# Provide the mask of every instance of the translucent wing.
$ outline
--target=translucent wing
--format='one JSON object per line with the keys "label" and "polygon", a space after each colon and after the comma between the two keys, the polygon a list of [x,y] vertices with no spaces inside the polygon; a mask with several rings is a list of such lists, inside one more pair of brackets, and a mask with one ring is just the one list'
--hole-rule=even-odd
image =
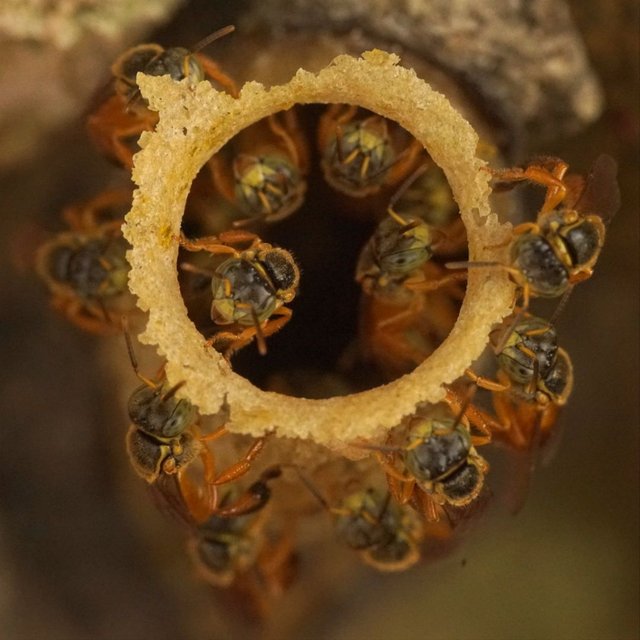
{"label": "translucent wing", "polygon": [[620,192],[617,180],[617,162],[610,156],[602,153],[594,162],[585,183],[584,188],[575,203],[574,208],[582,214],[599,215],[605,224],[609,223],[620,207]]}

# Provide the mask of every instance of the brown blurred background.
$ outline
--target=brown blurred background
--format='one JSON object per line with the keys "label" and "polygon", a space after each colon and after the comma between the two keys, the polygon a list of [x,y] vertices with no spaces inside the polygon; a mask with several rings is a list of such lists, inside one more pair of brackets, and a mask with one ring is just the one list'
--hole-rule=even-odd
{"label": "brown blurred background", "polygon": [[[50,312],[44,290],[26,265],[31,251],[46,231],[60,230],[59,211],[66,204],[127,180],[94,152],[84,134],[82,113],[94,88],[105,80],[112,56],[162,21],[160,13],[115,36],[91,35],[60,54],[37,38],[5,35],[0,43],[0,69],[4,99],[0,104],[0,132],[14,131],[13,142],[4,144],[0,182],[2,261],[0,292],[2,387],[0,391],[0,635],[9,640],[31,639],[246,638],[490,640],[619,640],[638,637],[638,426],[638,205],[639,128],[638,7],[634,1],[572,1],[571,11],[605,91],[606,108],[597,122],[571,137],[529,141],[528,153],[544,152],[564,157],[576,171],[585,171],[598,153],[607,152],[619,161],[623,205],[612,225],[593,280],[576,290],[558,324],[560,336],[575,362],[576,391],[563,416],[564,435],[553,461],[537,471],[527,506],[516,518],[497,503],[453,555],[397,576],[381,576],[364,567],[344,568],[350,556],[331,544],[318,551],[325,566],[341,565],[321,571],[311,554],[301,557],[301,579],[265,631],[246,629],[232,612],[217,605],[208,589],[193,576],[185,558],[179,533],[153,509],[140,482],[128,468],[122,442],[127,423],[120,383],[115,379],[106,352],[124,353],[121,339],[101,340],[80,333]],[[185,5],[157,36],[163,44],[190,44],[249,9],[246,2],[231,7],[205,0]],[[32,118],[29,106],[42,99],[51,120]],[[215,49],[222,60],[233,45],[230,39]],[[0,1],[5,16],[13,3]]]}

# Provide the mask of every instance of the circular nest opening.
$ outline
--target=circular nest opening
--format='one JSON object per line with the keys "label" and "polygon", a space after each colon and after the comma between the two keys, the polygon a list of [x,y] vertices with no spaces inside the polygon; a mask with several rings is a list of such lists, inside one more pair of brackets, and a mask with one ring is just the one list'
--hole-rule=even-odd
{"label": "circular nest opening", "polygon": [[[342,397],[313,400],[264,391],[232,369],[228,361],[209,346],[188,315],[178,284],[178,236],[188,194],[199,171],[229,140],[254,123],[299,104],[355,104],[398,124],[423,145],[432,160],[444,173],[458,205],[468,236],[469,257],[473,260],[504,260],[504,249],[497,248],[509,235],[509,225],[501,225],[489,208],[489,177],[476,155],[477,135],[445,98],[398,64],[398,57],[375,50],[358,59],[342,55],[317,75],[300,70],[288,84],[266,90],[261,84],[247,83],[237,99],[215,91],[207,82],[192,88],[165,78],[138,77],[142,93],[160,116],[156,132],[143,135],[133,174],[138,187],[124,231],[133,248],[129,256],[132,267],[130,285],[142,308],[151,313],[142,341],[155,344],[167,360],[167,375],[170,383],[184,382],[183,391],[203,414],[214,414],[226,403],[230,412],[229,429],[257,436],[271,430],[282,436],[309,438],[339,450],[357,438],[376,439],[413,412],[418,404],[438,402],[444,394],[442,385],[454,381],[485,348],[491,326],[509,313],[513,300],[513,288],[502,270],[477,270],[469,275],[467,292],[453,330],[432,355],[410,373],[384,385]],[[292,324],[298,322],[297,344],[288,350],[277,343],[286,340],[289,326],[268,340],[269,354],[263,362],[240,354],[233,366],[261,385],[274,373],[268,360],[282,358],[292,370],[291,352],[305,359],[303,344],[331,345],[323,351],[327,367],[334,367],[337,354],[344,348],[352,329],[330,335],[316,335],[327,325],[322,313],[340,327],[353,327],[357,317],[357,285],[352,280],[354,258],[371,231],[371,226],[333,211],[327,217],[322,192],[314,193],[316,177],[311,177],[312,204],[292,215],[289,221],[272,225],[267,231],[279,245],[299,251],[304,270],[305,245],[296,241],[303,234],[330,234],[331,242],[322,243],[307,275],[310,283],[323,289],[311,293],[303,272],[301,299],[323,296],[335,304],[294,307]],[[336,256],[352,267],[344,269]]]}

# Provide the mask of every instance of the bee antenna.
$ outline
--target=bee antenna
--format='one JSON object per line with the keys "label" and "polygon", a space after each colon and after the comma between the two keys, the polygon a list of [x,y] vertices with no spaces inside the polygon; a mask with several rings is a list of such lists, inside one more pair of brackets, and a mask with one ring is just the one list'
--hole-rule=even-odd
{"label": "bee antenna", "polygon": [[331,507],[326,499],[318,490],[308,477],[302,472],[298,465],[290,463],[286,463],[278,466],[285,468],[292,468],[296,473],[302,483],[306,488],[327,511],[331,511]]}
{"label": "bee antenna", "polygon": [[133,346],[129,330],[128,319],[126,316],[121,316],[121,324],[124,336],[131,365],[136,375],[144,384],[153,389],[157,386],[149,379],[140,373],[138,363]]}
{"label": "bee antenna", "polygon": [[565,291],[560,300],[549,321],[550,324],[555,324],[558,318],[561,314],[565,307],[573,291],[573,284]]}
{"label": "bee antenna", "polygon": [[415,180],[426,172],[430,165],[425,162],[418,167],[402,184],[396,192],[392,196],[389,203],[389,207],[392,208],[398,200],[400,200],[411,186]]}
{"label": "bee antenna", "polygon": [[191,53],[196,53],[200,51],[216,40],[217,40],[235,31],[235,25],[227,25],[227,26],[217,30],[207,36],[201,40],[192,48]]}
{"label": "bee antenna", "polygon": [[173,397],[176,393],[185,383],[185,381],[181,381],[172,387],[162,396],[161,400],[164,401]]}

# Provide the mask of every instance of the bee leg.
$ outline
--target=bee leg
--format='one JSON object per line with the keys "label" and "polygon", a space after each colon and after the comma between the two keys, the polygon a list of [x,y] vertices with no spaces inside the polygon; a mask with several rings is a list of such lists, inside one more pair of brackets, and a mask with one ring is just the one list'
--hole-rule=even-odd
{"label": "bee leg", "polygon": [[112,335],[119,332],[121,326],[108,314],[106,317],[102,309],[86,302],[76,299],[72,299],[58,295],[53,298],[51,302],[53,308],[60,313],[70,322],[79,328],[90,333],[100,335]]}
{"label": "bee leg", "polygon": [[284,125],[280,123],[275,115],[269,116],[268,123],[271,130],[279,139],[282,145],[295,166],[299,167],[303,174],[307,172],[309,163],[308,152],[303,135],[300,129],[296,115],[295,108],[292,108],[283,113]]}
{"label": "bee leg", "polygon": [[478,375],[474,371],[469,368],[465,369],[465,375],[471,379],[477,386],[490,391],[504,391],[508,389],[511,385],[500,383]]}
{"label": "bee leg", "polygon": [[235,181],[230,161],[219,152],[212,157],[207,163],[207,167],[213,184],[223,197],[231,204],[236,205]]}
{"label": "bee leg", "polygon": [[115,130],[111,137],[111,143],[112,151],[117,160],[119,160],[125,168],[130,169],[133,167],[133,157],[136,152],[124,141],[128,138],[131,138],[135,136],[139,137],[141,133],[150,129],[153,127],[144,122],[139,123],[125,128]]}
{"label": "bee leg", "polygon": [[374,451],[374,456],[386,474],[390,493],[397,502],[401,504],[405,504],[410,500],[415,484],[415,479],[402,475],[381,451]]}
{"label": "bee leg", "polygon": [[237,479],[248,472],[252,463],[264,447],[266,441],[265,438],[258,438],[251,446],[240,461],[232,465],[215,478],[213,484],[220,485],[233,481]]}
{"label": "bee leg", "polygon": [[232,504],[216,510],[216,515],[223,517],[237,517],[253,513],[264,508],[270,499],[271,495],[271,491],[268,485],[269,481],[281,476],[281,472],[279,467],[274,468],[272,467],[262,474],[259,479],[255,482],[235,501]]}
{"label": "bee leg", "polygon": [[275,542],[266,543],[258,558],[257,567],[268,594],[275,598],[281,596],[294,580],[296,572],[296,557],[294,544],[295,540],[290,526],[286,531],[283,531]]}
{"label": "bee leg", "polygon": [[494,408],[499,422],[502,427],[501,431],[495,430],[495,433],[499,433],[500,440],[515,448],[519,449],[526,446],[526,439],[519,425],[519,420],[517,411],[510,397],[506,394],[497,393],[493,395],[492,399]]}
{"label": "bee leg", "polygon": [[425,519],[429,523],[434,523],[440,521],[442,508],[430,495],[423,490],[416,487],[414,494],[415,508]]}
{"label": "bee leg", "polygon": [[529,181],[546,187],[547,191],[541,213],[555,209],[565,198],[567,194],[567,189],[562,179],[569,166],[563,161],[558,159],[549,159],[545,164],[552,164],[552,169],[550,170],[544,166],[532,165],[523,170],[519,168],[500,170],[489,170],[493,177],[499,182],[508,182]]}
{"label": "bee leg", "polygon": [[419,157],[424,148],[418,140],[413,139],[409,145],[398,155],[395,162],[391,165],[390,170],[386,178],[385,183],[387,186],[394,185],[407,176],[410,171],[414,170],[419,160]]}
{"label": "bee leg", "polygon": [[[286,307],[281,307],[273,313],[272,317],[262,328],[262,333],[265,338],[275,333],[285,326],[288,323],[292,316],[292,311]],[[280,317],[273,318],[277,315]]]}
{"label": "bee leg", "polygon": [[[540,233],[540,227],[537,223],[531,222],[525,222],[517,225],[513,230],[513,235],[521,235],[530,232],[536,234]],[[493,245],[484,248],[491,248],[496,247],[501,245]],[[506,244],[512,241],[510,240]],[[506,246],[505,244],[501,246]]]}
{"label": "bee leg", "polygon": [[205,55],[200,53],[195,53],[194,55],[202,67],[207,77],[215,82],[225,89],[232,97],[237,98],[239,94],[235,83],[232,78],[225,74],[215,62]]}
{"label": "bee leg", "polygon": [[220,255],[227,254],[236,256],[238,252],[233,248],[221,242],[220,238],[217,236],[208,236],[195,239],[188,239],[182,235],[177,238],[181,247],[190,252],[195,252],[205,250],[214,255]]}
{"label": "bee leg", "polygon": [[[485,412],[479,409],[469,402],[464,409],[464,417],[483,435],[471,435],[472,444],[480,446],[491,442],[493,431],[504,431],[504,427],[491,416]],[[458,414],[462,411],[463,405],[455,392],[451,389],[447,387],[447,394],[445,397],[445,401],[449,406],[453,413]]]}
{"label": "bee leg", "polygon": [[590,278],[593,273],[592,269],[588,269],[576,272],[571,274],[569,278],[569,282],[573,285],[584,281]]}
{"label": "bee leg", "polygon": [[404,282],[404,286],[413,291],[426,293],[434,291],[448,284],[467,280],[468,274],[466,271],[461,273],[453,273],[435,280],[416,279],[410,278]]}

